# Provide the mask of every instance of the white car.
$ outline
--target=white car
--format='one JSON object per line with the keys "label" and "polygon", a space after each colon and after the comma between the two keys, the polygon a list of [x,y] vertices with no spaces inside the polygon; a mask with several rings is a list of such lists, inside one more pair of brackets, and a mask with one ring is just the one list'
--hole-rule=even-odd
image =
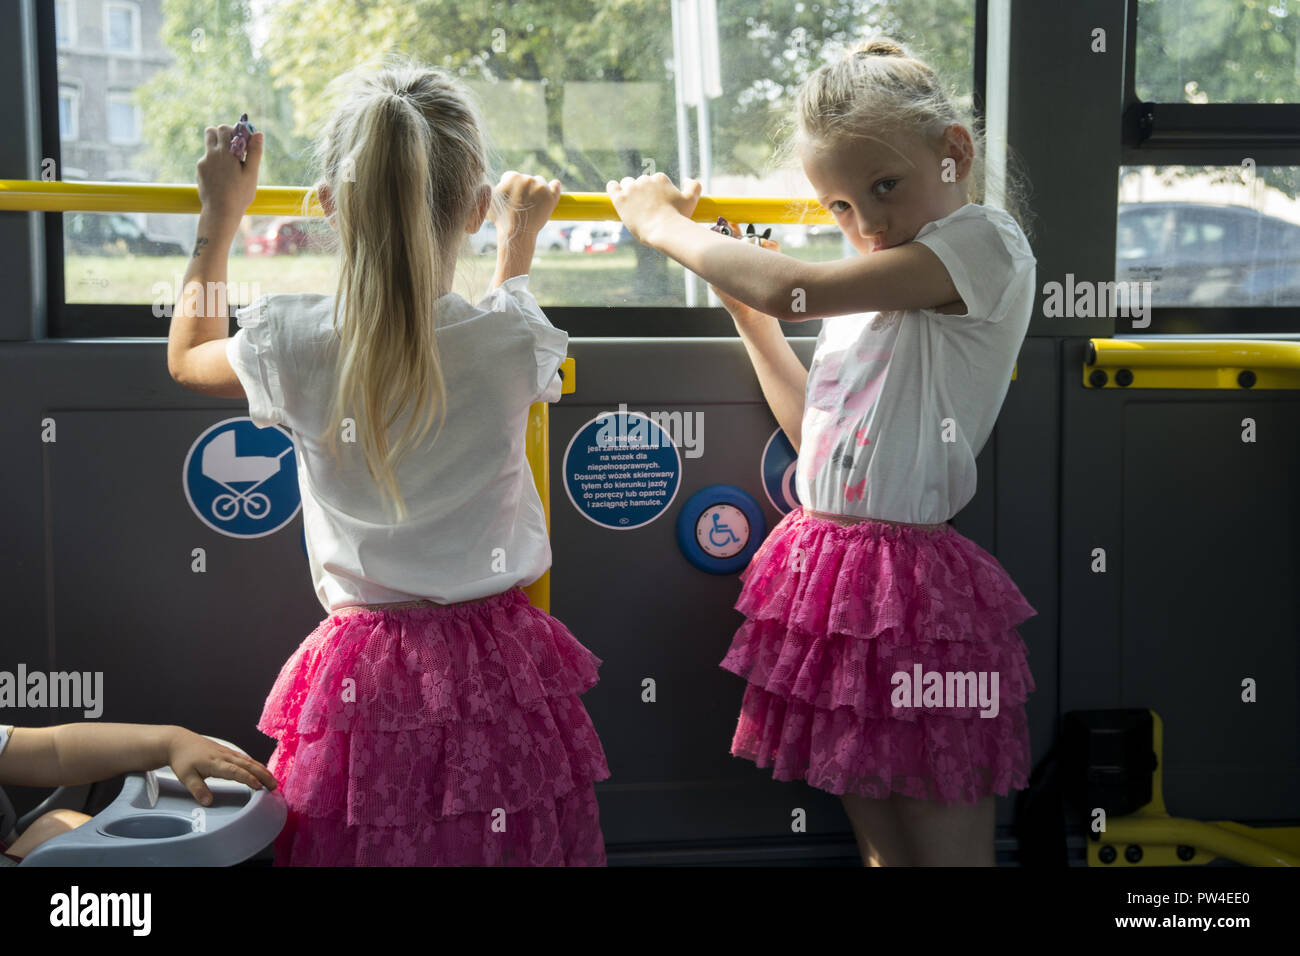
{"label": "white car", "polygon": [[554,221],[550,221],[539,231],[536,245],[537,251],[564,251],[569,248],[567,236],[568,230],[574,224]]}
{"label": "white car", "polygon": [[485,220],[479,230],[470,236],[468,240],[470,250],[474,255],[494,254],[497,247],[496,227],[491,221]]}
{"label": "white car", "polygon": [[[486,219],[480,229],[469,237],[469,246],[472,253],[476,255],[495,254],[498,245],[495,225]],[[540,251],[564,251],[567,247],[566,241],[562,228],[562,224],[548,222],[538,233],[536,249]]]}
{"label": "white car", "polygon": [[584,252],[594,246],[616,246],[619,242],[623,224],[619,221],[601,221],[597,222],[581,222],[574,226],[569,235],[569,252]]}

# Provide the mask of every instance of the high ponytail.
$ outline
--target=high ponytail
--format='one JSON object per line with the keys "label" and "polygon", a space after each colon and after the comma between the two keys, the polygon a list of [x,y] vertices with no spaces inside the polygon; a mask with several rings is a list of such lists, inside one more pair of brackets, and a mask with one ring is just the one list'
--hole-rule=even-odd
{"label": "high ponytail", "polygon": [[821,148],[901,130],[936,148],[941,143],[944,131],[954,123],[966,127],[975,150],[970,174],[964,181],[968,201],[982,203],[989,192],[1002,194],[1002,205],[1030,238],[1032,213],[1027,202],[1028,184],[1018,157],[1008,145],[1003,182],[987,184],[986,147],[983,123],[959,103],[942,79],[904,44],[883,35],[858,43],[837,62],[826,64],[814,71],[797,91],[793,118],[785,124],[784,139],[774,158],[772,166],[791,165],[801,147]]}
{"label": "high ponytail", "polygon": [[[316,149],[333,200],[341,259],[333,325],[340,341],[337,375],[338,387],[324,438],[337,458],[343,419],[352,417],[368,470],[384,497],[394,503],[399,521],[409,516],[396,475],[399,462],[426,438],[436,419],[435,443],[446,420],[447,392],[435,334],[435,304],[453,285],[456,255],[481,187],[491,185],[480,116],[467,89],[445,74],[398,57],[398,63],[372,75],[346,74],[337,81],[346,91]],[[407,413],[404,427],[391,445],[389,431]]]}

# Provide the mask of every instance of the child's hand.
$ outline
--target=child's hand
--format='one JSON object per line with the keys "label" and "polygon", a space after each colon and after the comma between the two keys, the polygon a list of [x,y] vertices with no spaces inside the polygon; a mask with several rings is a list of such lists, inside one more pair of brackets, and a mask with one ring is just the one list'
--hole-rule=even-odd
{"label": "child's hand", "polygon": [[558,204],[561,192],[561,183],[554,179],[548,184],[539,176],[527,176],[514,171],[506,171],[496,189],[505,201],[507,209],[493,220],[497,230],[499,244],[503,237],[525,233],[535,235],[547,223]]}
{"label": "child's hand", "polygon": [[256,790],[265,785],[273,791],[278,785],[268,769],[259,762],[184,728],[176,727],[168,740],[168,762],[176,776],[187,788],[201,805],[208,806],[212,801],[211,793],[204,782],[204,777],[210,776],[239,781]]}
{"label": "child's hand", "polygon": [[256,131],[248,141],[246,161],[242,162],[230,152],[234,126],[224,125],[205,128],[205,155],[195,164],[199,197],[204,209],[215,214],[223,221],[235,228],[256,195],[259,169],[263,151],[264,134]]}
{"label": "child's hand", "polygon": [[702,188],[698,181],[687,179],[683,181],[686,191],[678,190],[664,173],[659,172],[652,175],[643,175],[635,179],[627,176],[618,183],[612,180],[607,183],[607,190],[622,221],[637,240],[648,245],[653,231],[659,222],[676,214],[689,218],[698,203]]}

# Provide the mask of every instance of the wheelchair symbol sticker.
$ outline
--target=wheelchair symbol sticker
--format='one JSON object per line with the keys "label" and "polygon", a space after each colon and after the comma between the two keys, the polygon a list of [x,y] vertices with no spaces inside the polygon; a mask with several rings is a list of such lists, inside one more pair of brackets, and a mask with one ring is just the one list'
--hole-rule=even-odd
{"label": "wheelchair symbol sticker", "polygon": [[301,507],[294,446],[288,433],[280,427],[259,428],[247,416],[219,422],[203,432],[190,448],[183,467],[182,482],[187,500],[197,517],[210,528],[224,535],[239,538],[257,538],[274,533],[294,518]]}
{"label": "wheelchair symbol sticker", "polygon": [[750,536],[749,520],[740,509],[731,504],[720,503],[707,508],[696,521],[696,539],[701,549],[711,557],[721,559],[731,558],[745,548]]}
{"label": "wheelchair symbol sticker", "polygon": [[682,555],[697,568],[710,574],[736,574],[746,567],[767,533],[766,521],[761,506],[749,493],[738,487],[726,484],[717,484],[702,488],[689,498],[677,516],[676,527],[677,542]]}

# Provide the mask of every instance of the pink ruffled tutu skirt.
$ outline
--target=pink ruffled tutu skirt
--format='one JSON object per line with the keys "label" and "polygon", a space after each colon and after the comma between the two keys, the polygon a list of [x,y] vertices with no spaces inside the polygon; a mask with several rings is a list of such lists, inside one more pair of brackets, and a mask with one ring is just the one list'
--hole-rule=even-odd
{"label": "pink ruffled tutu skirt", "polygon": [[[730,753],[772,769],[775,780],[802,780],[829,793],[885,798],[893,793],[948,804],[974,804],[987,795],[1027,787],[1031,753],[1024,704],[1035,686],[1016,626],[1036,613],[995,558],[948,525],[936,530],[871,521],[842,525],[796,508],[773,529],[740,576],[743,587],[735,608],[747,617],[720,666],[748,681]],[[953,673],[984,675],[985,699],[956,697]],[[924,688],[934,673],[953,692],[918,697],[896,674]]]}
{"label": "pink ruffled tutu skirt", "polygon": [[579,696],[596,684],[599,660],[557,620],[531,604],[520,588],[483,599],[447,605],[341,609],[321,622],[284,665],[265,704],[258,728],[279,741],[269,763],[289,807],[288,822],[275,843],[275,865],[605,865],[606,859],[593,782],[610,776],[604,751]]}

